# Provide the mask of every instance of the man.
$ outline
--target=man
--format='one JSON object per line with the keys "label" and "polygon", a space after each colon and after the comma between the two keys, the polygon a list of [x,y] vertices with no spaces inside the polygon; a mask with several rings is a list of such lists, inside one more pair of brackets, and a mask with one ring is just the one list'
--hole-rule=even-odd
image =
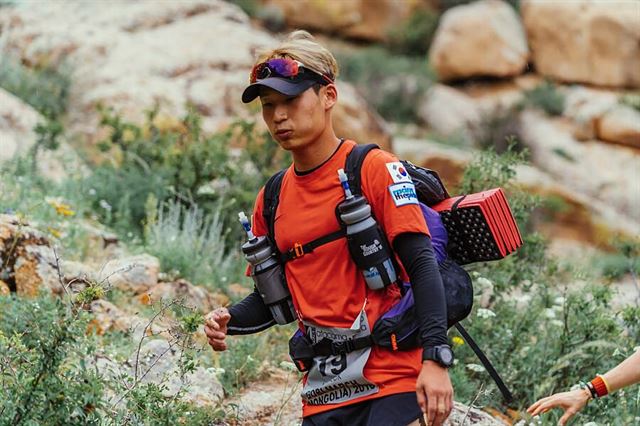
{"label": "man", "polygon": [[[445,296],[427,227],[416,198],[404,195],[401,200],[389,189],[396,184],[412,185],[410,179],[397,173],[398,158],[381,150],[373,150],[362,164],[362,192],[371,206],[372,213],[397,257],[400,277],[411,282],[420,329],[421,348],[394,352],[376,345],[330,356],[317,356],[305,377],[302,393],[304,425],[400,425],[415,424],[426,415],[430,425],[441,425],[452,410],[453,392],[447,370],[452,358],[444,362],[440,354],[448,352]],[[279,251],[284,253],[297,244],[309,242],[340,229],[335,210],[345,195],[336,171],[344,167],[347,156],[356,143],[336,137],[332,124],[332,111],[339,97],[335,83],[338,67],[334,57],[305,31],[295,31],[277,48],[261,56],[252,70],[250,81],[241,98],[246,103],[260,97],[263,118],[272,136],[282,148],[292,153],[293,163],[284,174],[275,221],[275,239]],[[300,329],[308,335],[368,336],[374,323],[402,297],[396,284],[377,290],[371,290],[349,253],[346,238],[339,238],[285,264],[286,281],[293,300]],[[275,323],[257,291],[229,309],[220,308],[208,314],[205,330],[213,350],[220,351],[227,349],[226,334],[245,334],[262,331]],[[264,187],[257,196],[253,214],[253,230],[256,235],[266,235],[268,227],[262,216]]]}

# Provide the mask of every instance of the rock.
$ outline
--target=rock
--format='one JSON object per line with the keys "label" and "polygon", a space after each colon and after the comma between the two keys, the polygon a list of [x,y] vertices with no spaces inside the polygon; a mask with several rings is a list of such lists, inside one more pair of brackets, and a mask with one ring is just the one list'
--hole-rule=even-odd
{"label": "rock", "polygon": [[36,136],[33,129],[41,120],[39,113],[20,99],[0,88],[0,139],[1,143],[0,156],[0,163],[11,159],[15,155],[20,154],[24,154],[35,144]]}
{"label": "rock", "polygon": [[572,132],[575,138],[581,141],[592,140],[597,138],[596,123],[605,113],[613,108],[618,104],[619,94],[609,90],[589,88],[578,85],[568,87],[564,87],[565,99],[565,109],[563,115],[571,120],[573,127]]}
{"label": "rock", "polygon": [[526,67],[529,53],[524,31],[517,15],[511,6],[500,0],[482,0],[467,5],[457,6],[446,11],[442,16],[429,52],[429,60],[440,80],[449,80],[466,78],[474,76],[487,76],[504,77],[515,76],[523,72]]}
{"label": "rock", "polygon": [[450,136],[456,134],[461,134],[465,139],[470,140],[471,138],[470,132],[473,127],[477,126],[481,119],[481,111],[471,98],[462,92],[451,87],[440,84],[436,84],[427,91],[422,104],[418,106],[418,116],[434,131],[444,136]]}
{"label": "rock", "polygon": [[618,105],[607,112],[597,120],[595,125],[598,138],[605,141],[627,145],[635,148],[640,149],[640,112],[633,108],[623,105]]}
{"label": "rock", "polygon": [[405,24],[406,20],[418,9],[428,6],[427,2],[423,0],[410,0],[406,1],[388,0],[348,0],[334,1],[300,0],[296,1],[282,0],[262,0],[264,7],[278,10],[283,18],[287,26],[291,28],[302,28],[332,34],[338,34],[343,37],[376,42],[382,42],[387,41],[391,31]]}
{"label": "rock", "polygon": [[102,336],[105,332],[112,331],[130,331],[134,325],[141,321],[141,319],[127,314],[112,303],[102,299],[98,299],[90,303],[89,310],[94,316],[88,327],[97,334]]}
{"label": "rock", "polygon": [[112,286],[121,290],[138,294],[145,292],[158,283],[158,277],[160,266],[159,260],[151,255],[144,254],[111,261],[105,265],[99,278],[99,282],[106,282],[110,288]]}
{"label": "rock", "polygon": [[640,26],[637,21],[640,14],[640,2],[629,0],[617,0],[613,2],[603,2],[592,0],[553,2],[542,0],[524,0],[521,4],[521,12],[528,37],[536,70],[542,74],[566,82],[575,82],[609,86],[625,86],[640,87]]}
{"label": "rock", "polygon": [[152,303],[159,300],[168,301],[178,299],[188,307],[195,308],[204,314],[224,304],[225,301],[211,294],[202,287],[194,285],[185,280],[181,279],[174,282],[162,282],[151,288],[144,294],[139,296],[139,300],[144,304]]}
{"label": "rock", "polygon": [[134,375],[136,370],[136,359],[138,363],[138,377],[143,377],[141,383],[164,384],[162,392],[165,397],[172,397],[182,389],[186,387],[185,400],[201,405],[215,405],[223,397],[224,391],[213,370],[197,367],[195,371],[181,377],[179,369],[180,355],[180,349],[164,340],[157,339],[146,342],[142,347],[138,358],[134,352],[128,360],[131,366],[131,374]]}
{"label": "rock", "polygon": [[[533,164],[549,174],[557,183],[567,185],[575,194],[585,196],[589,199],[598,200],[608,206],[609,213],[626,219],[619,223],[633,222],[640,223],[640,191],[634,190],[630,183],[639,181],[638,170],[640,155],[638,151],[626,147],[599,143],[595,141],[579,142],[556,122],[535,111],[524,111],[521,117],[521,135],[525,144],[530,148]],[[622,192],[620,188],[630,188]]]}
{"label": "rock", "polygon": [[22,296],[32,297],[43,291],[62,295],[63,289],[58,274],[55,254],[48,239],[40,232],[15,216],[0,214],[0,256],[3,260],[3,270],[0,270],[0,275],[11,290]]}
{"label": "rock", "polygon": [[516,180],[527,191],[552,201],[552,205],[544,211],[547,218],[543,223],[536,224],[536,228],[549,238],[553,240],[565,240],[578,242],[607,249],[611,248],[612,239],[621,237],[629,239],[633,239],[640,235],[640,224],[617,210],[608,203],[587,195],[576,190],[572,182],[562,182],[557,176],[547,174],[529,166],[518,166]]}
{"label": "rock", "polygon": [[354,140],[359,143],[377,143],[382,149],[391,150],[392,146],[392,140],[385,121],[375,111],[368,107],[366,102],[357,92],[352,86],[343,82],[338,82],[338,96],[339,100],[332,115],[333,121],[334,129],[338,137],[342,137]]}
{"label": "rock", "polygon": [[[0,148],[0,163],[11,160],[14,156],[24,156],[28,155],[36,143],[37,138],[34,130],[36,125],[44,123],[44,119],[36,110],[13,95],[0,88]],[[69,172],[77,169],[82,170],[82,166],[77,166],[80,162],[76,153],[64,140],[60,139],[58,148],[54,151],[41,149],[36,158],[37,170],[45,177],[58,183],[67,177]]]}

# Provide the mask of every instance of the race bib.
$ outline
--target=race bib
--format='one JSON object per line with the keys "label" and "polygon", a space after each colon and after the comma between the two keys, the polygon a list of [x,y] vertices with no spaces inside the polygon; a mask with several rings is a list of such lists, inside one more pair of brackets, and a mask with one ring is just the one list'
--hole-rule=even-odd
{"label": "race bib", "polygon": [[[335,404],[377,393],[380,389],[364,377],[363,369],[370,355],[371,346],[344,354],[325,356],[318,356],[313,359],[313,365],[308,373],[306,382],[301,393],[303,400],[310,405],[318,405]],[[305,322],[306,334],[314,344],[326,337],[334,341],[342,341],[371,335],[364,307],[350,329],[320,327]]]}

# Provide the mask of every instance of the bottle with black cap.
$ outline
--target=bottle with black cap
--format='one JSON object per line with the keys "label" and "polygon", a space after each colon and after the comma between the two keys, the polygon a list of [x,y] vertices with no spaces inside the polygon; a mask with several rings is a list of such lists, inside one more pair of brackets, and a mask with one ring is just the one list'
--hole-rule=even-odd
{"label": "bottle with black cap", "polygon": [[267,237],[263,236],[258,237],[253,234],[250,223],[244,212],[239,212],[239,219],[248,236],[248,241],[241,247],[246,259],[252,266],[252,277],[259,293],[277,323],[282,325],[292,322],[296,319],[296,313],[286,281],[282,264]]}
{"label": "bottle with black cap", "polygon": [[396,281],[397,277],[385,237],[371,213],[371,207],[364,196],[359,195],[354,196],[350,189],[347,177],[343,169],[339,169],[338,174],[345,193],[345,200],[338,205],[338,212],[340,219],[346,226],[346,230],[348,246],[351,256],[357,266],[361,269],[368,287],[374,290],[381,289]]}

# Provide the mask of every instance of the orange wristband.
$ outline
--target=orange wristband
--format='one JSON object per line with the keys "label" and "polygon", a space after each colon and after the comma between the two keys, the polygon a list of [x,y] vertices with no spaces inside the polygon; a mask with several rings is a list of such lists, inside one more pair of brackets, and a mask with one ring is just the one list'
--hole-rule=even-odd
{"label": "orange wristband", "polygon": [[592,380],[591,383],[593,386],[595,390],[598,397],[602,397],[608,394],[608,389],[606,384],[601,376],[598,376]]}

